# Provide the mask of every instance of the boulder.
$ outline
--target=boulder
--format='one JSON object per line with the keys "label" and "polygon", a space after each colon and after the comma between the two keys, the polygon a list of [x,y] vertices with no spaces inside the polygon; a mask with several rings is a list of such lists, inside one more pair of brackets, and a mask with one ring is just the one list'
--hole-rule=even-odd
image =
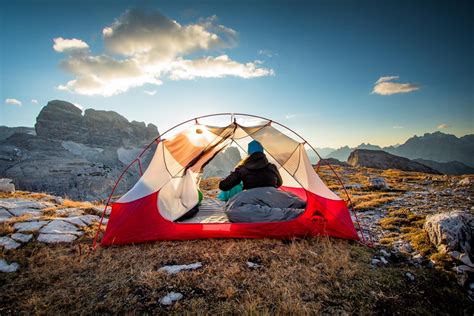
{"label": "boulder", "polygon": [[384,178],[380,177],[370,177],[368,178],[369,186],[375,189],[379,189],[384,190],[389,189],[389,187]]}
{"label": "boulder", "polygon": [[450,212],[437,214],[427,216],[424,226],[425,231],[427,232],[431,242],[437,247],[439,252],[446,253],[456,251],[467,254],[472,259],[474,259],[473,252],[473,248],[472,244],[474,241],[473,232],[474,234],[474,215],[464,211],[454,211]]}
{"label": "boulder", "polygon": [[458,185],[463,186],[469,186],[471,182],[469,178],[467,177],[465,178],[464,178],[458,182]]}
{"label": "boulder", "polygon": [[0,178],[0,192],[6,192],[11,193],[15,192],[15,185],[11,182],[13,181],[12,179],[4,178]]}

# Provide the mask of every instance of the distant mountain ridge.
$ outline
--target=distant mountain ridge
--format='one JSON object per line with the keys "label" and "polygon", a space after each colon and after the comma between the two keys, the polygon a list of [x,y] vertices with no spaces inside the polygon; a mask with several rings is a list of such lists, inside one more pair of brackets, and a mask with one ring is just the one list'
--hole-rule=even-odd
{"label": "distant mountain ridge", "polygon": [[362,144],[354,148],[346,146],[340,148],[328,154],[325,158],[335,158],[342,161],[347,161],[351,152],[356,149],[382,150],[391,154],[411,159],[421,159],[430,160],[436,162],[446,163],[455,161],[460,162],[470,167],[474,167],[474,134],[466,135],[458,138],[454,135],[437,132],[433,133],[427,133],[422,136],[415,136],[410,138],[404,143],[397,146],[381,147],[376,145],[366,144]]}
{"label": "distant mountain ridge", "polygon": [[411,160],[407,158],[394,155],[381,150],[355,149],[350,155],[348,161],[349,165],[356,167],[364,167],[382,169],[384,170],[389,169],[397,169],[405,171],[429,173],[434,174],[440,174],[440,172],[430,167],[418,162]]}
{"label": "distant mountain ridge", "polygon": [[419,159],[412,160],[430,167],[443,173],[449,175],[455,175],[474,174],[474,168],[466,165],[466,164],[456,161],[448,162],[444,163],[436,162],[431,160]]}

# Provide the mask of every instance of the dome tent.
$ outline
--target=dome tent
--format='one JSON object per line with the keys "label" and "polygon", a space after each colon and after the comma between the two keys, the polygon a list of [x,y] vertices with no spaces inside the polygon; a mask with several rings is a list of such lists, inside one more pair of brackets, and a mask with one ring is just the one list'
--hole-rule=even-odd
{"label": "dome tent", "polygon": [[[222,113],[204,116],[189,120],[177,125],[164,133],[153,142],[125,169],[123,174],[135,163],[142,172],[141,156],[156,143],[156,148],[152,159],[136,184],[126,193],[114,202],[110,203],[112,193],[107,204],[113,207],[101,242],[104,246],[118,244],[136,243],[159,240],[179,240],[209,238],[288,238],[324,235],[341,238],[359,240],[346,202],[329,189],[320,178],[309,161],[305,148],[307,142],[294,132],[281,124],[261,117],[243,114]],[[253,140],[257,140],[262,144],[270,161],[276,165],[283,179],[281,190],[292,192],[306,201],[306,208],[302,214],[292,220],[276,222],[242,223],[231,223],[225,220],[216,222],[180,222],[176,221],[199,203],[198,184],[202,169],[220,152],[229,146],[236,146],[245,152],[246,144]],[[230,124],[222,126],[205,125],[198,121],[209,117],[220,118],[231,116]],[[249,126],[239,121],[243,117],[257,118],[264,121]],[[162,138],[167,134],[192,121],[192,125],[178,132],[168,139]],[[298,141],[287,135],[292,133],[303,141]],[[274,125],[285,128],[285,132],[279,131]],[[94,241],[94,248],[98,236],[98,232]]]}

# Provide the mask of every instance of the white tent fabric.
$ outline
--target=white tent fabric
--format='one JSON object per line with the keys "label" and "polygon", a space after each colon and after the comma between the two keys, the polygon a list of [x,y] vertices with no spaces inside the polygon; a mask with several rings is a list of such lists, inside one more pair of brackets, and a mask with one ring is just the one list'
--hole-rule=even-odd
{"label": "white tent fabric", "polygon": [[245,151],[246,143],[255,139],[262,144],[268,157],[278,168],[283,180],[283,186],[292,187],[302,187],[315,194],[328,199],[337,200],[342,200],[328,188],[315,172],[309,160],[303,143],[297,141],[284,134],[269,124],[249,127],[242,126],[234,122],[225,127],[214,127],[197,124],[179,133],[170,139],[161,141],[158,145],[154,155],[147,169],[133,188],[120,198],[117,202],[122,203],[134,201],[155,192],[160,191],[158,198],[158,208],[162,216],[172,222],[184,214],[198,203],[198,179],[204,165],[219,152],[234,142]]}

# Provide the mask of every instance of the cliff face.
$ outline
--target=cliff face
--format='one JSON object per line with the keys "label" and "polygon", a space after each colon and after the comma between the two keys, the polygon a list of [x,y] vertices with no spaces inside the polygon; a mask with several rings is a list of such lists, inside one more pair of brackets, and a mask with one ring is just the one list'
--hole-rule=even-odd
{"label": "cliff face", "polygon": [[151,140],[159,134],[156,126],[152,124],[145,125],[145,123],[133,121],[129,122],[126,118],[115,112],[90,109],[86,109],[83,116],[82,111],[71,103],[64,101],[55,100],[50,102],[41,111],[38,116],[35,126],[36,134],[40,137],[56,140],[70,141],[97,146],[111,146],[115,147],[126,146],[135,146]]}
{"label": "cliff face", "polygon": [[[92,200],[103,199],[107,197],[124,166],[134,159],[142,148],[158,136],[158,131],[155,125],[139,122],[130,122],[125,118],[117,113],[110,111],[86,110],[83,116],[81,110],[69,102],[56,100],[48,103],[41,111],[35,124],[36,134],[19,132],[13,134],[0,142],[0,177],[13,178],[16,188],[31,191],[41,191],[59,195],[66,195],[70,198]],[[138,172],[134,172],[127,174],[118,189],[117,194],[125,192],[138,178]],[[147,155],[143,162],[145,167],[152,155]]]}
{"label": "cliff face", "polygon": [[382,169],[397,169],[405,171],[423,172],[425,173],[440,174],[440,172],[420,163],[411,160],[406,158],[393,155],[380,150],[355,149],[350,155],[348,159],[348,163],[352,166],[357,167],[364,167]]}

